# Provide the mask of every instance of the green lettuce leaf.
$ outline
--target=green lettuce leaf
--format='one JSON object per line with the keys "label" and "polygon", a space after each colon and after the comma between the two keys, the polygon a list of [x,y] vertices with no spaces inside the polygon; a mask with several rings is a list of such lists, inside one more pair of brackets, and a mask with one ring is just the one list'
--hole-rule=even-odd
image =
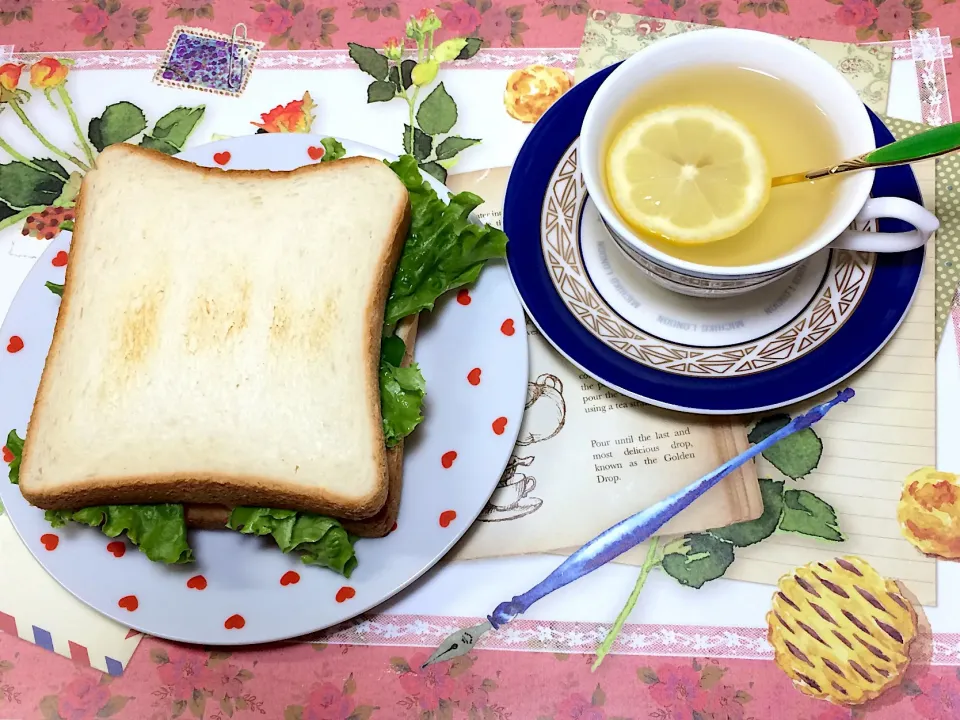
{"label": "green lettuce leaf", "polygon": [[53,527],[60,527],[71,521],[99,528],[107,537],[115,538],[123,533],[152,561],[173,564],[193,562],[193,554],[187,542],[186,525],[183,506],[178,504],[162,504],[158,505],[114,505],[89,507],[74,511],[46,510],[45,517]]}
{"label": "green lettuce leaf", "polygon": [[21,462],[24,440],[19,437],[15,429],[9,431],[6,442],[3,449],[9,452],[12,456],[9,466],[9,471],[8,475],[9,479],[12,484],[19,484],[19,470]]}
{"label": "green lettuce leaf", "polygon": [[491,259],[505,257],[507,238],[503,232],[487,225],[476,225],[470,221],[469,214],[484,201],[474,193],[462,192],[450,197],[449,204],[445,203],[423,178],[414,157],[405,155],[389,165],[407,187],[411,203],[411,224],[407,240],[398,263],[386,306],[385,323],[389,328],[404,317],[433,308],[435,301],[446,292],[476,280],[485,262]]}
{"label": "green lettuce leaf", "polygon": [[383,431],[387,447],[393,447],[414,430],[423,419],[422,408],[426,385],[418,366],[414,363],[406,367],[400,367],[405,350],[404,342],[398,336],[389,336],[382,339],[379,375]]}
{"label": "green lettuce leaf", "polygon": [[290,510],[248,507],[237,507],[232,511],[227,527],[245,534],[262,535],[272,535],[282,552],[298,551],[304,563],[328,568],[348,578],[357,565],[353,546],[354,540],[336,519],[324,516]]}
{"label": "green lettuce leaf", "polygon": [[337,160],[343,157],[346,153],[345,147],[338,141],[335,138],[329,137],[321,139],[321,143],[324,148],[325,152],[320,162],[327,162]]}

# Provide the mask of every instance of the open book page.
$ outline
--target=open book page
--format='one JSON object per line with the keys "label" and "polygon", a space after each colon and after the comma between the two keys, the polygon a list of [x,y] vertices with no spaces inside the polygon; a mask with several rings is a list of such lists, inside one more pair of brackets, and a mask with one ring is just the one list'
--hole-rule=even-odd
{"label": "open book page", "polygon": [[[659,410],[607,389],[569,363],[528,323],[530,362],[527,408],[514,454],[488,506],[455,553],[457,559],[511,555],[546,551],[581,543],[627,516],[669,495],[746,448],[744,424]],[[667,532],[684,533],[758,517],[763,508],[753,465],[731,475],[666,526]],[[484,221],[499,225],[509,167],[448,177],[448,184],[454,191],[471,190],[487,200],[478,212]]]}

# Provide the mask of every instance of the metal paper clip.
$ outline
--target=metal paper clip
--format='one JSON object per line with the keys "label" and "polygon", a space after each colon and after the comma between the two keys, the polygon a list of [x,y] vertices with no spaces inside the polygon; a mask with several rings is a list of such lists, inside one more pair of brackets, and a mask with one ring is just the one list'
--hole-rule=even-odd
{"label": "metal paper clip", "polygon": [[[243,78],[247,68],[247,64],[252,53],[251,49],[247,44],[247,29],[245,23],[238,23],[233,29],[228,57],[227,78],[227,84],[230,89],[237,89],[241,87]],[[242,31],[238,42],[238,34]]]}

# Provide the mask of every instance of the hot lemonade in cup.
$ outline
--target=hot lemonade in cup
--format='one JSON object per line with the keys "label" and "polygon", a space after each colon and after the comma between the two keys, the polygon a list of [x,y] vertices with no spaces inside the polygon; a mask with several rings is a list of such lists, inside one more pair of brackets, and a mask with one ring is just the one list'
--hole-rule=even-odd
{"label": "hot lemonade in cup", "polygon": [[[657,78],[640,89],[621,110],[607,132],[605,151],[614,137],[632,119],[668,105],[708,105],[726,112],[746,127],[758,140],[772,177],[823,167],[840,162],[840,143],[829,120],[811,98],[789,83],[767,74],[742,67],[721,65],[684,68]],[[757,219],[741,232],[723,240],[702,244],[674,243],[632,227],[646,243],[673,257],[695,263],[714,266],[744,266],[770,261],[789,253],[810,237],[831,212],[837,197],[837,183],[829,179],[795,184],[772,189],[767,204]]]}

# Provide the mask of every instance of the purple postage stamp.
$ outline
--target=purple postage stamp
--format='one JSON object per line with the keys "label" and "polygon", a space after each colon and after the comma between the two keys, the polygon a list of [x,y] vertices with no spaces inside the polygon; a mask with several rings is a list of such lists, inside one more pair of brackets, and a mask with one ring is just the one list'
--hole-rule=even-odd
{"label": "purple postage stamp", "polygon": [[175,27],[168,43],[167,48],[154,76],[154,82],[171,87],[195,89],[224,95],[239,96],[245,88],[263,43],[246,38],[246,28],[240,23],[231,36],[205,29],[185,26]]}

